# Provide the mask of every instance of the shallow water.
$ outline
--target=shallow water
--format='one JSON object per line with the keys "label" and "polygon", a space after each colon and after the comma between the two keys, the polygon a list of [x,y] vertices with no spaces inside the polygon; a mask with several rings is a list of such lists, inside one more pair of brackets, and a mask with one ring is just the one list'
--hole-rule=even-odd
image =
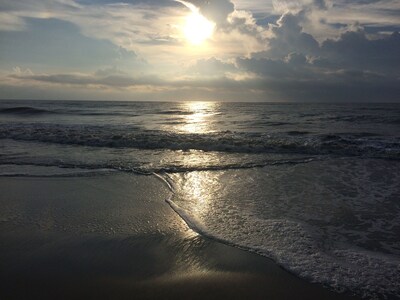
{"label": "shallow water", "polygon": [[400,106],[393,104],[272,104],[238,103],[154,103],[98,102],[1,101],[0,106],[0,176],[59,177],[75,177],[101,175],[116,172],[131,172],[139,174],[157,174],[171,187],[172,195],[168,200],[171,205],[195,231],[216,239],[269,257],[291,272],[310,281],[320,283],[339,291],[347,291],[369,298],[373,297],[400,296],[400,169]]}

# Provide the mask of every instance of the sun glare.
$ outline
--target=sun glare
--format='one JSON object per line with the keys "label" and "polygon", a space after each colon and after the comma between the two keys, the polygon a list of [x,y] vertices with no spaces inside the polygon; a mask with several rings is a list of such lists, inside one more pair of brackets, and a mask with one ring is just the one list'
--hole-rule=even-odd
{"label": "sun glare", "polygon": [[197,11],[193,11],[186,19],[186,23],[184,29],[184,34],[186,38],[190,43],[195,45],[199,45],[212,36],[214,30],[215,24],[208,20]]}

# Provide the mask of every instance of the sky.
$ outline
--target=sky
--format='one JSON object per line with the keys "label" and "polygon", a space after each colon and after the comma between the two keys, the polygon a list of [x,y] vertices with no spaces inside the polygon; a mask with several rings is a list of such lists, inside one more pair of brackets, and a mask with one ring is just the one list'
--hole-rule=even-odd
{"label": "sky", "polygon": [[298,102],[400,102],[400,0],[301,0],[297,1],[241,0],[116,0],[0,0],[0,99],[25,99],[178,101],[183,100]]}

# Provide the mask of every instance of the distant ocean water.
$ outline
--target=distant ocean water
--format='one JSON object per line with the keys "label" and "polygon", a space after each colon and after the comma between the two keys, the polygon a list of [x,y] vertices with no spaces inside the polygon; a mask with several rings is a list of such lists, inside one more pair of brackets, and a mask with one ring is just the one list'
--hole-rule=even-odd
{"label": "distant ocean water", "polygon": [[291,272],[312,282],[317,282],[339,291],[346,291],[369,298],[400,297],[400,104],[293,104],[186,102],[178,103],[142,102],[26,101],[0,101],[0,176],[98,176],[112,172],[130,172],[146,175],[156,175],[171,187],[172,195],[168,201],[172,208],[198,233],[271,258]]}

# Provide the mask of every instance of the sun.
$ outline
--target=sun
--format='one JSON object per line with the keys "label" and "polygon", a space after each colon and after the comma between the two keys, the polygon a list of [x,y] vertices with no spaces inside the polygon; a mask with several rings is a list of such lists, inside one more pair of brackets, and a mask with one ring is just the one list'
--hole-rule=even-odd
{"label": "sun", "polygon": [[186,22],[183,31],[186,38],[191,44],[196,45],[200,45],[206,40],[211,37],[214,31],[215,24],[207,19],[203,16],[197,11],[193,11],[190,15],[186,17]]}

